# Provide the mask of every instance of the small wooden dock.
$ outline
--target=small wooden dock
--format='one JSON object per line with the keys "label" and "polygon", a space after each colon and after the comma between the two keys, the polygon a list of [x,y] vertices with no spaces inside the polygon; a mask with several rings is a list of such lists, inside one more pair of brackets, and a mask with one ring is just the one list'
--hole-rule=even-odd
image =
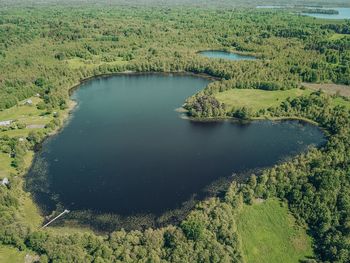
{"label": "small wooden dock", "polygon": [[68,214],[70,211],[66,209],[67,210],[65,210],[57,216],[48,222],[44,225],[43,224],[42,229],[46,227],[62,216],[65,214]]}

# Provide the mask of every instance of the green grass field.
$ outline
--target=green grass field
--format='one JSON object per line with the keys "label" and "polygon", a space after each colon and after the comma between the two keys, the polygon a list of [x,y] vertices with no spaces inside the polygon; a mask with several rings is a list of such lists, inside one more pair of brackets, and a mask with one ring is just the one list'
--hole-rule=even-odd
{"label": "green grass field", "polygon": [[311,90],[293,89],[282,91],[283,90],[273,91],[268,91],[253,89],[232,89],[227,91],[215,94],[215,96],[220,102],[225,103],[229,110],[233,108],[247,107],[252,109],[253,111],[257,111],[261,109],[266,109],[266,108],[279,106],[281,102],[285,100],[289,97],[294,98],[298,96],[307,95],[311,93]]}
{"label": "green grass field", "polygon": [[350,101],[345,100],[342,98],[340,97],[335,98],[333,100],[333,104],[336,105],[343,106],[350,110]]}
{"label": "green grass field", "polygon": [[21,252],[14,248],[0,246],[0,262],[3,263],[21,263],[25,262],[25,257],[26,253],[25,252]]}
{"label": "green grass field", "polygon": [[[0,121],[6,121],[8,120],[17,121],[26,125],[44,125],[48,123],[53,119],[52,115],[42,115],[46,111],[37,109],[36,104],[42,101],[40,98],[35,97],[31,97],[33,104],[31,105],[25,105],[23,101],[19,102],[18,105],[2,111],[0,111]],[[15,136],[25,136],[29,133],[30,129],[20,129],[16,130],[11,130],[0,132],[0,135],[9,135],[10,137]]]}
{"label": "green grass field", "polygon": [[26,121],[28,116],[29,117],[40,114],[43,111],[39,111],[35,106],[37,103],[41,101],[41,99],[36,97],[32,97],[30,98],[32,101],[33,105],[24,105],[25,101],[21,101],[18,106],[12,107],[8,109],[1,111],[0,112],[0,121],[5,120],[13,120],[17,119],[20,120],[25,119]]}
{"label": "green grass field", "polygon": [[336,33],[332,35],[329,39],[334,41],[337,40],[349,37],[347,34],[342,34]]}
{"label": "green grass field", "polygon": [[306,233],[305,229],[297,225],[294,218],[289,212],[288,208],[276,199],[271,199],[261,203],[256,203],[250,206],[245,205],[240,213],[237,217],[238,231],[241,238],[244,258],[247,263],[282,263],[296,263],[305,258],[313,255],[311,244],[311,239]]}
{"label": "green grass field", "polygon": [[66,60],[66,62],[71,69],[76,69],[83,68],[92,69],[99,66],[104,65],[109,65],[111,66],[116,65],[120,65],[127,64],[127,62],[122,60],[122,58],[120,58],[114,61],[108,62],[101,61],[100,57],[99,56],[95,56],[94,59],[90,60],[86,60],[79,58],[74,58]]}
{"label": "green grass field", "polygon": [[[253,89],[232,89],[224,92],[218,93],[214,95],[220,102],[225,103],[229,110],[236,108],[246,107],[252,109],[254,112],[271,107],[277,107],[285,100],[289,97],[293,98],[304,95],[308,95],[314,91],[310,89],[297,89],[270,91],[261,90]],[[332,100],[333,106],[340,105],[350,109],[350,102],[345,100],[341,97],[337,97]]]}

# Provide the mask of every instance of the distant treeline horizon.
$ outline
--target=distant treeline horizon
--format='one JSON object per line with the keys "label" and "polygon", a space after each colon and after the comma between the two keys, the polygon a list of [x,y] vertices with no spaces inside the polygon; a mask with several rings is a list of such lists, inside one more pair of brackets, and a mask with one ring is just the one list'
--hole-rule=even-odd
{"label": "distant treeline horizon", "polygon": [[307,0],[309,1],[301,0],[254,0],[248,2],[244,0],[0,0],[0,6],[21,6],[28,7],[42,5],[40,6],[51,5],[71,6],[82,5],[96,5],[103,6],[116,5],[139,6],[180,6],[213,7],[246,7],[253,8],[257,6],[269,6],[273,5],[284,6],[302,6],[325,7],[350,7],[350,2],[347,0],[335,0],[331,2],[326,0]]}

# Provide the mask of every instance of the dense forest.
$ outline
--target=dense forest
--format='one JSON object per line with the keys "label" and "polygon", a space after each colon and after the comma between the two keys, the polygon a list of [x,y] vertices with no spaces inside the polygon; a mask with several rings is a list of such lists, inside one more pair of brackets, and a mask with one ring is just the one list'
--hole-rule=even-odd
{"label": "dense forest", "polygon": [[[350,114],[349,109],[331,104],[332,97],[319,92],[281,102],[280,106],[256,112],[246,108],[229,109],[215,98],[214,94],[235,88],[243,89],[282,90],[300,87],[302,82],[350,84],[350,21],[324,21],[280,11],[246,9],[226,10],[220,9],[112,7],[73,7],[39,7],[21,8],[8,7],[0,10],[0,110],[11,108],[24,99],[38,95],[44,100],[36,106],[48,114],[65,112],[69,104],[70,89],[85,79],[94,76],[128,71],[139,72],[188,72],[206,74],[220,79],[186,101],[185,107],[192,117],[233,117],[243,119],[255,117],[298,117],[315,122],[327,132],[328,142],[322,149],[313,149],[286,162],[265,170],[258,176],[252,174],[246,183],[232,183],[223,196],[211,198],[199,203],[180,224],[161,228],[127,231],[118,229],[106,235],[87,233],[61,234],[31,227],[22,215],[21,196],[25,194],[23,188],[23,175],[28,168],[24,156],[31,151],[53,130],[61,125],[59,118],[53,119],[43,130],[30,133],[23,143],[16,137],[0,134],[0,148],[2,152],[10,154],[16,174],[11,175],[11,185],[0,189],[0,244],[11,245],[21,250],[30,249],[40,256],[41,262],[242,262],[241,242],[238,237],[234,215],[238,213],[244,204],[251,204],[255,198],[278,198],[288,203],[289,209],[301,224],[307,225],[314,240],[315,259],[306,259],[306,262],[350,262]],[[224,50],[257,56],[258,60],[233,62],[222,60],[213,60],[197,55],[198,50]],[[12,129],[22,129],[21,124],[17,123]]]}

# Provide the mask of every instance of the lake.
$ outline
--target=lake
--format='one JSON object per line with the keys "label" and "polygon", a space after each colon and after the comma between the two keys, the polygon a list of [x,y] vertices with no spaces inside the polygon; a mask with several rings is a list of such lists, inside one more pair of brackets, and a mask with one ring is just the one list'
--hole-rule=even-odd
{"label": "lake", "polygon": [[45,141],[36,156],[32,167],[26,177],[26,187],[34,196],[40,207],[47,213],[56,209],[57,203],[62,208],[74,211],[83,211],[88,210],[92,213],[106,213],[127,216],[138,214],[150,214],[159,215],[168,210],[181,207],[182,203],[196,195],[204,198],[203,189],[220,178],[233,176],[232,174],[273,165],[287,157],[305,151],[311,145],[321,145],[325,140],[323,133],[315,126],[297,121],[254,121],[245,124],[233,121],[196,122],[181,117],[181,113],[175,110],[184,103],[186,98],[202,89],[209,83],[208,79],[190,75],[178,75],[146,74],[144,75],[119,75],[91,80],[83,84],[72,95],[78,104],[72,115],[70,120],[61,132]]}
{"label": "lake", "polygon": [[256,57],[252,56],[242,55],[235,53],[228,52],[224,51],[202,51],[198,53],[201,55],[210,58],[222,59],[239,61],[244,60],[256,60]]}
{"label": "lake", "polygon": [[321,8],[323,9],[327,9],[336,10],[340,13],[338,14],[308,14],[306,13],[302,15],[305,15],[317,18],[328,19],[350,19],[350,8]]}
{"label": "lake", "polygon": [[[335,10],[339,12],[338,14],[328,14],[304,13],[300,13],[303,15],[309,16],[322,19],[350,19],[350,8],[327,7],[326,8],[316,7],[318,6],[312,7],[305,6],[302,8],[309,9],[318,9],[331,10]],[[267,5],[265,6],[256,6],[257,9],[285,9],[287,10],[291,8],[296,8],[296,6],[290,5],[278,6],[280,5]]]}

